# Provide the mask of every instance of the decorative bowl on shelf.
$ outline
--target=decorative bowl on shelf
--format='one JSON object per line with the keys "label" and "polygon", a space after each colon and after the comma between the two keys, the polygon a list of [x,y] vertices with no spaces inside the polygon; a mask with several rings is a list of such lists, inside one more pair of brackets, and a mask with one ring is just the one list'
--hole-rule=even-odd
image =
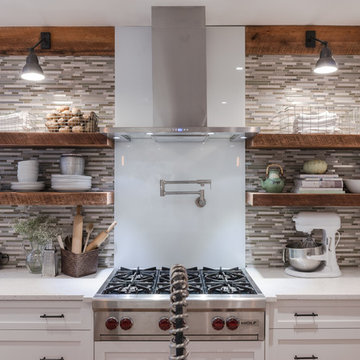
{"label": "decorative bowl on shelf", "polygon": [[344,182],[348,190],[352,193],[360,193],[360,179],[343,179]]}

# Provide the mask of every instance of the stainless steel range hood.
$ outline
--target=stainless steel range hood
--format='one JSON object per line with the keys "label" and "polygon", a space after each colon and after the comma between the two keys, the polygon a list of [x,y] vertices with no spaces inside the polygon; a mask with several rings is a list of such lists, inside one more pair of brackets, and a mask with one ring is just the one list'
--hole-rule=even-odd
{"label": "stainless steel range hood", "polygon": [[260,130],[256,128],[230,127],[207,127],[206,58],[206,43],[205,6],[184,7],[171,6],[173,7],[152,7],[152,67],[153,89],[153,127],[149,128],[130,127],[106,128],[102,130],[116,139],[128,141],[141,138],[152,138],[158,141],[197,141],[202,142],[208,138],[223,138],[233,140],[240,140],[254,135]]}
{"label": "stainless steel range hood", "polygon": [[111,138],[115,140],[128,142],[134,139],[152,139],[158,142],[203,142],[210,138],[215,139],[227,139],[231,141],[243,141],[254,136],[259,132],[259,128],[255,127],[215,127],[185,128],[145,128],[115,127],[102,128],[102,132]]}

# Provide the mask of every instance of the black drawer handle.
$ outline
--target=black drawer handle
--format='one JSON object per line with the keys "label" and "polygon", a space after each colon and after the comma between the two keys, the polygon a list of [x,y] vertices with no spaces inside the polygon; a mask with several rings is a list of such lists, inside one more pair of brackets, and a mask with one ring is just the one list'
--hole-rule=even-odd
{"label": "black drawer handle", "polygon": [[303,314],[299,313],[295,313],[294,316],[297,317],[317,317],[318,315],[319,314],[313,312],[311,313],[305,313]]}
{"label": "black drawer handle", "polygon": [[50,315],[44,314],[39,316],[41,317],[39,318],[65,318],[64,314],[58,315]]}
{"label": "black drawer handle", "polygon": [[313,355],[310,357],[298,357],[296,354],[294,358],[295,360],[308,359],[313,360],[318,359],[318,357]]}
{"label": "black drawer handle", "polygon": [[39,360],[64,360],[64,358],[63,357],[54,359],[46,358],[48,357],[44,357]]}

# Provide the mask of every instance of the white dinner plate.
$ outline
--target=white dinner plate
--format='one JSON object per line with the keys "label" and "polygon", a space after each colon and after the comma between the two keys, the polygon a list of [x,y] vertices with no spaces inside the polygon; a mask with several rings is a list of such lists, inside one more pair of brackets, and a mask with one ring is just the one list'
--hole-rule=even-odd
{"label": "white dinner plate", "polygon": [[15,183],[11,183],[11,189],[15,191],[40,191],[44,189],[45,188],[45,184],[43,182],[31,183],[25,183],[19,182],[17,183],[13,182]]}

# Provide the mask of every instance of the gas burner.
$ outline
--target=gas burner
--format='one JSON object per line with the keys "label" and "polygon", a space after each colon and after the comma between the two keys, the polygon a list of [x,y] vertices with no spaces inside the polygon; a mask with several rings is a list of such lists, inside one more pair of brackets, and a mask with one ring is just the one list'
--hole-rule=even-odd
{"label": "gas burner", "polygon": [[[188,288],[189,294],[203,294],[203,289],[200,271],[197,267],[187,268],[188,280]],[[170,269],[163,266],[159,272],[159,275],[157,285],[155,289],[155,294],[170,294]]]}
{"label": "gas burner", "polygon": [[154,268],[142,269],[132,269],[120,268],[114,275],[109,282],[107,286],[103,292],[103,294],[152,294],[153,292],[157,271],[155,267]]}
{"label": "gas burner", "polygon": [[255,290],[246,277],[242,271],[238,268],[227,269],[225,270],[221,268],[217,269],[207,268],[206,267],[203,269],[203,273],[205,284],[207,294],[256,294]]}

